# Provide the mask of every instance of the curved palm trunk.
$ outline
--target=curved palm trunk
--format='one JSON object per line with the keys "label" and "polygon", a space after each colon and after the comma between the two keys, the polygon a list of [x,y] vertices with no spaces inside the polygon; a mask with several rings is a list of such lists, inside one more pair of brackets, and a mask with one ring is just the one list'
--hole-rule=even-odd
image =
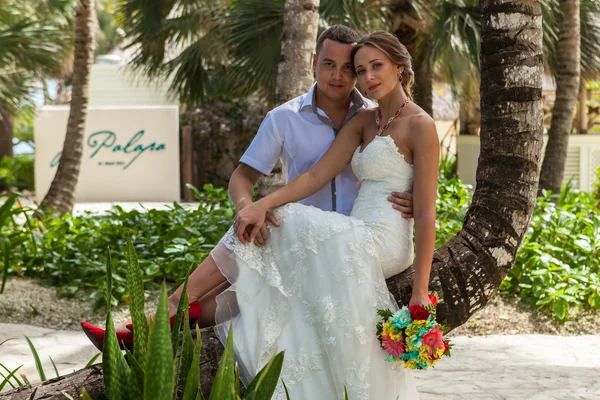
{"label": "curved palm trunk", "polygon": [[14,120],[13,116],[5,109],[0,105],[0,161],[5,157],[12,157],[13,155]]}
{"label": "curved palm trunk", "polygon": [[75,30],[74,64],[73,68],[72,95],[66,135],[64,143],[63,150],[56,174],[46,195],[39,209],[43,210],[52,208],[61,213],[71,212],[75,203],[75,191],[78,179],[82,158],[88,101],[88,88],[95,44],[94,37],[95,0],[78,0],[76,9]]}
{"label": "curved palm trunk", "polygon": [[[308,91],[314,81],[312,67],[312,57],[316,47],[316,42],[319,16],[318,12],[319,6],[319,0],[285,0],[284,26],[282,38],[281,57],[279,62],[276,92],[276,104],[281,104]],[[286,181],[282,173],[281,164],[277,163],[271,175],[260,180],[258,186],[258,198],[264,197],[285,185]]]}
{"label": "curved palm trunk", "polygon": [[561,189],[567,156],[569,136],[572,130],[573,116],[574,109],[577,102],[580,80],[580,0],[560,0],[559,38],[556,51],[557,63],[557,77],[556,100],[552,113],[552,117],[548,140],[542,167],[540,179],[540,188],[551,190],[554,193],[559,193]]}
{"label": "curved palm trunk", "polygon": [[[477,185],[471,206],[465,218],[463,229],[451,240],[434,254],[430,289],[438,292],[441,300],[438,317],[451,328],[461,325],[474,313],[485,306],[498,289],[499,285],[512,265],[525,236],[534,207],[539,175],[542,138],[542,76],[543,70],[541,9],[538,1],[520,1],[507,3],[501,0],[481,0],[480,7],[482,17],[481,38],[481,151],[477,173]],[[408,304],[414,272],[411,266],[409,270],[388,280],[388,286],[400,304]]]}

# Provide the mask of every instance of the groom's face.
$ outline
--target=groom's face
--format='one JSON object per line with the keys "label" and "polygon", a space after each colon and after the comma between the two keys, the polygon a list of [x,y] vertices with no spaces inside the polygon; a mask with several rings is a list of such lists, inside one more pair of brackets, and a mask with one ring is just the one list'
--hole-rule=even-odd
{"label": "groom's face", "polygon": [[351,51],[355,44],[346,44],[326,39],[318,55],[315,55],[313,59],[313,69],[315,73],[318,87],[321,93],[331,100],[336,101],[345,101],[349,96],[356,83],[356,76],[352,66],[350,55]]}

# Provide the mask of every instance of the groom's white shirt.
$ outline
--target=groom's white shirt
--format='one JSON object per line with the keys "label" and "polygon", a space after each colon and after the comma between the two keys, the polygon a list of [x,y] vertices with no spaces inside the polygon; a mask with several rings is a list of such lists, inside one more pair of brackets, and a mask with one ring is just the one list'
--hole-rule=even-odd
{"label": "groom's white shirt", "polygon": [[[266,175],[270,174],[278,159],[282,161],[284,177],[289,182],[315,165],[333,143],[337,131],[325,113],[316,106],[316,83],[309,92],[285,103],[269,112],[261,124],[255,137],[240,161]],[[326,211],[336,211],[342,214],[349,215],[358,192],[359,182],[348,165],[333,181],[308,198],[298,201],[303,204],[311,205]],[[370,108],[376,105],[362,96],[355,88],[351,94],[351,103],[344,124],[362,108]]]}

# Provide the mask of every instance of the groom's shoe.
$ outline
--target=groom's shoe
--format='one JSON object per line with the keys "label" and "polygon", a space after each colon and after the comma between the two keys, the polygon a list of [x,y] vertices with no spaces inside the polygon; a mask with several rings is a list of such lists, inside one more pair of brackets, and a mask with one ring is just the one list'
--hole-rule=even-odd
{"label": "groom's shoe", "polygon": [[[188,308],[189,324],[190,327],[193,327],[197,320],[201,317],[202,313],[202,309],[200,303],[197,301],[191,303]],[[176,314],[170,318],[170,327],[173,328],[176,316]],[[126,328],[133,332],[133,324],[131,323],[126,325]]]}
{"label": "groom's shoe", "polygon": [[[84,321],[81,324],[83,330],[86,335],[95,346],[101,351],[103,351],[104,338],[105,330],[90,324]],[[133,332],[130,331],[126,332],[116,332],[117,339],[121,349],[127,348],[129,351],[133,351]]]}

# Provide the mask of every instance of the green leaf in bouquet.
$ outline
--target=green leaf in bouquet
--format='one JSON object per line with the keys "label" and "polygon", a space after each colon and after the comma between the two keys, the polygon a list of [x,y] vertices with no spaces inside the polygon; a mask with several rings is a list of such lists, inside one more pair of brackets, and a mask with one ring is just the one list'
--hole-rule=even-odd
{"label": "green leaf in bouquet", "polygon": [[245,396],[247,400],[254,400],[271,399],[276,388],[280,376],[284,358],[284,352],[282,351],[271,358],[271,359],[259,372],[248,386]]}
{"label": "green leaf in bouquet", "polygon": [[166,288],[165,282],[163,281],[160,294],[158,308],[156,314],[156,319],[151,321],[150,333],[148,343],[148,352],[146,360],[146,370],[144,390],[144,400],[171,400],[173,387],[173,357],[171,344],[170,325],[168,312]]}
{"label": "green leaf in bouquet", "polygon": [[385,320],[391,318],[393,314],[391,310],[387,309],[379,309],[378,311],[377,309],[377,314],[383,319]]}
{"label": "green leaf in bouquet", "polygon": [[196,325],[196,342],[193,353],[193,358],[185,381],[185,385],[183,391],[183,395],[182,400],[192,400],[196,399],[201,390],[200,385],[200,357],[202,345],[201,335],[200,328]]}
{"label": "green leaf in bouquet", "polygon": [[[134,329],[133,333],[134,337],[134,343],[133,352],[140,367],[143,371],[145,365],[148,336],[148,325],[144,310],[144,287],[142,273],[134,247],[130,237],[126,237],[127,249],[127,285],[130,295],[129,307]],[[141,386],[143,389],[143,381]]]}
{"label": "green leaf in bouquet", "polygon": [[235,390],[234,361],[233,336],[232,327],[230,323],[229,331],[224,352],[221,359],[213,384],[209,398],[209,400],[234,400],[236,395]]}

